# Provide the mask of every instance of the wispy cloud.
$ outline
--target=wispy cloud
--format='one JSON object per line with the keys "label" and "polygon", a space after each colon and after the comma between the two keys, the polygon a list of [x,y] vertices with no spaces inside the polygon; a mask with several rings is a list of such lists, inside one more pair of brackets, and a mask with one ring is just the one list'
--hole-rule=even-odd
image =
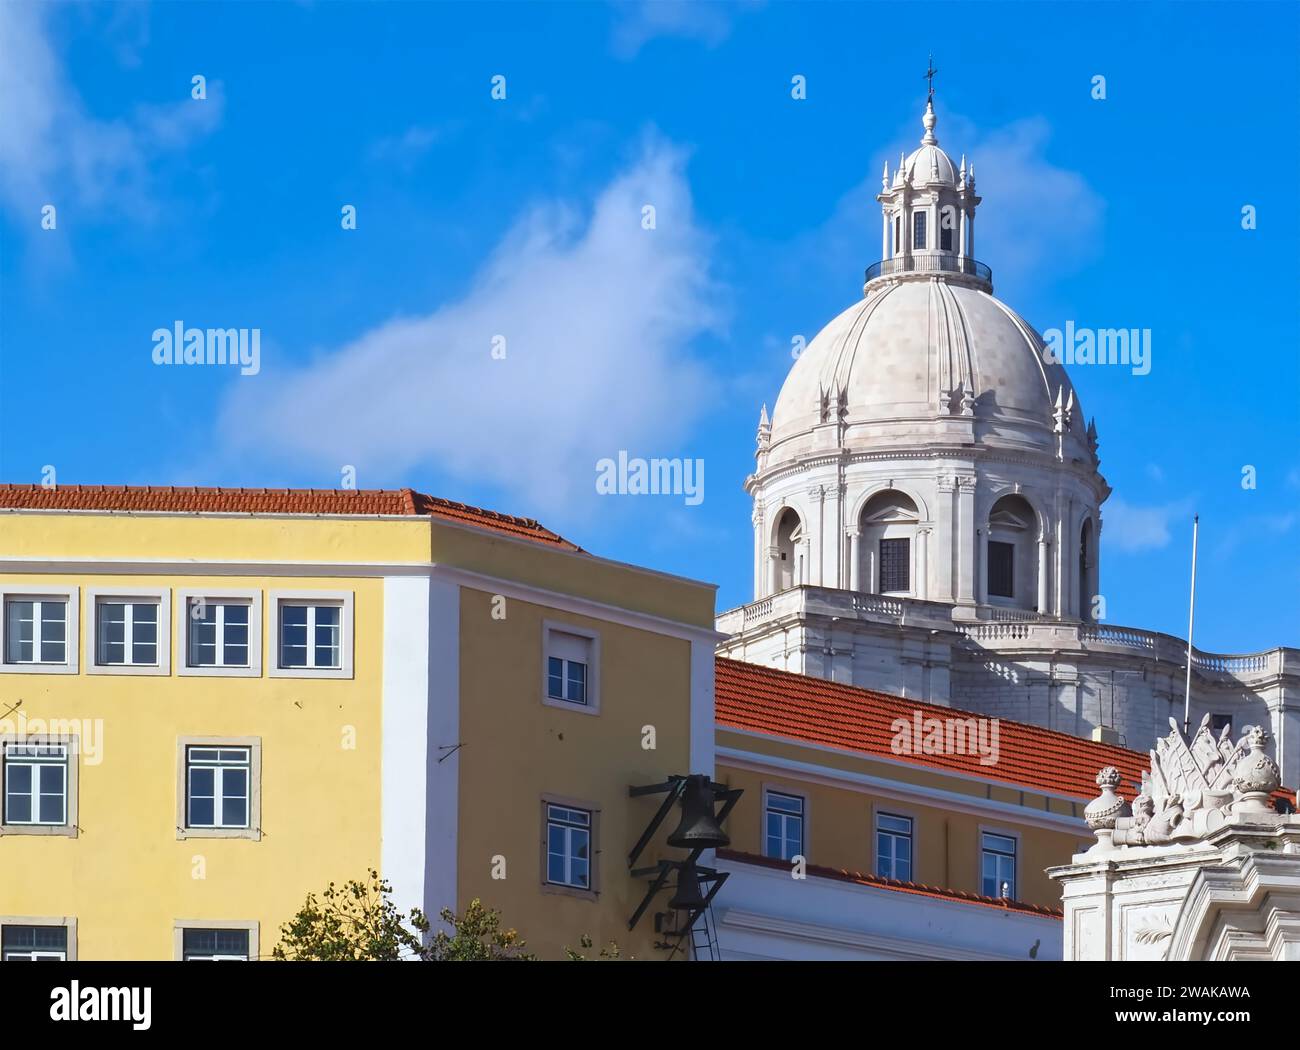
{"label": "wispy cloud", "polygon": [[1174,521],[1191,517],[1193,501],[1188,499],[1162,505],[1144,507],[1132,504],[1116,496],[1107,501],[1103,509],[1104,526],[1102,540],[1105,547],[1129,553],[1166,547],[1171,540],[1171,526]]}
{"label": "wispy cloud", "polygon": [[675,37],[697,40],[712,48],[727,40],[737,16],[759,6],[756,2],[727,4],[700,0],[624,0],[614,4],[617,12],[611,43],[615,55],[626,60],[635,57],[648,42],[656,38]]}
{"label": "wispy cloud", "polygon": [[[0,206],[28,220],[36,230],[42,205],[74,202],[83,207],[106,208],[139,216],[153,213],[150,197],[151,164],[158,156],[184,148],[198,138],[211,132],[220,122],[222,110],[221,83],[209,82],[205,101],[191,100],[186,81],[184,95],[167,105],[140,105],[130,113],[107,121],[91,116],[55,49],[47,22],[58,14],[57,6],[9,2],[0,5],[0,142]],[[148,32],[136,23],[133,47],[142,47]],[[134,49],[122,58],[129,62]]]}
{"label": "wispy cloud", "polygon": [[[497,488],[528,509],[570,511],[574,494],[594,495],[595,461],[623,449],[668,456],[707,404],[712,378],[689,347],[693,338],[721,324],[710,269],[710,240],[695,223],[681,150],[653,141],[637,160],[600,192],[587,217],[569,204],[548,203],[526,210],[485,264],[467,295],[421,316],[393,320],[323,354],[309,366],[277,370],[268,357],[262,375],[238,386],[225,407],[220,433],[235,436],[234,452],[337,470],[344,464],[357,465],[363,479],[404,477],[419,466]],[[642,228],[643,205],[656,208],[656,229]],[[505,359],[492,356],[495,338],[504,337]]]}

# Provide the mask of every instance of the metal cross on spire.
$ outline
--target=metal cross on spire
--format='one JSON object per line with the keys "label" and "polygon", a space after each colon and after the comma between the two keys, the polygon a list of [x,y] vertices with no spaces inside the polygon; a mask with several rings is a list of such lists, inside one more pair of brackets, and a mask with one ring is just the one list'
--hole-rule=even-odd
{"label": "metal cross on spire", "polygon": [[928,67],[925,76],[929,84],[928,98],[932,99],[934,92],[933,79],[937,72],[933,65],[933,57],[931,52],[928,61]]}

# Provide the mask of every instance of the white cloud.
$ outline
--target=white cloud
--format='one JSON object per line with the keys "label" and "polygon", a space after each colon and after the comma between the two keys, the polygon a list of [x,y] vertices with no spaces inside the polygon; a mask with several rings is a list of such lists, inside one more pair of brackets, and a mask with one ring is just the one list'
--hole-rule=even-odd
{"label": "white cloud", "polygon": [[700,41],[713,48],[729,37],[737,13],[756,6],[752,3],[727,5],[699,0],[637,0],[615,4],[618,15],[613,29],[612,48],[617,57],[628,59],[635,57],[643,46],[651,40],[664,37],[681,37]]}
{"label": "white cloud", "polygon": [[188,81],[177,88],[182,97],[166,105],[140,105],[130,115],[106,121],[90,115],[56,52],[46,20],[57,12],[56,6],[9,2],[0,5],[0,139],[0,205],[28,219],[35,230],[42,204],[60,205],[71,199],[90,207],[111,203],[114,210],[140,214],[149,213],[149,164],[160,155],[181,148],[215,128],[221,118],[222,96],[219,83],[209,82],[207,100],[191,100]]}
{"label": "white cloud", "polygon": [[[336,471],[344,464],[356,464],[363,478],[397,480],[421,466],[502,489],[528,513],[565,509],[574,495],[594,497],[595,461],[625,448],[640,455],[670,455],[707,402],[712,377],[687,348],[693,338],[721,323],[709,270],[710,241],[695,224],[681,151],[652,142],[637,162],[602,190],[586,218],[568,204],[537,205],[518,218],[462,298],[422,316],[394,319],[303,366],[278,373],[265,351],[263,375],[240,381],[225,406],[220,433],[234,436],[234,452],[265,458],[270,454]],[[657,229],[642,229],[642,207],[655,206]],[[506,359],[492,359],[493,338],[505,336]]]}
{"label": "white cloud", "polygon": [[1103,542],[1106,547],[1130,553],[1167,546],[1171,538],[1171,524],[1177,519],[1186,519],[1188,538],[1190,543],[1190,520],[1192,501],[1188,500],[1157,506],[1143,507],[1131,504],[1119,497],[1112,497],[1103,508]]}

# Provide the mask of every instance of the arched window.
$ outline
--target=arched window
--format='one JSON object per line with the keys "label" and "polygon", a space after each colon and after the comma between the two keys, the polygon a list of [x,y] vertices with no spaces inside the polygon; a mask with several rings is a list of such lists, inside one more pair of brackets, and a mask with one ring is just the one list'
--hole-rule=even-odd
{"label": "arched window", "polygon": [[1024,498],[1018,495],[1007,495],[998,500],[990,511],[985,548],[985,593],[989,603],[1035,610],[1038,597],[1035,541],[1037,520],[1034,510]]}
{"label": "arched window", "polygon": [[774,585],[774,590],[778,592],[789,589],[803,582],[802,551],[803,529],[799,516],[793,509],[787,508],[782,512],[777,529],[777,547]]}
{"label": "arched window", "polygon": [[913,596],[918,592],[918,582],[915,578],[916,531],[920,516],[915,502],[906,494],[893,490],[885,490],[871,497],[864,508],[860,519],[859,578],[863,590],[876,593]]}

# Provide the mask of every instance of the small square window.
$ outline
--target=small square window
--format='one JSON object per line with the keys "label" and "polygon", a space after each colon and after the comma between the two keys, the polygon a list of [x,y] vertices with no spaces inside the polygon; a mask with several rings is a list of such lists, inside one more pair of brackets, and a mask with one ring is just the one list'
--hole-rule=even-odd
{"label": "small square window", "polygon": [[546,883],[589,891],[592,887],[592,811],[565,805],[546,804]]}
{"label": "small square window", "polygon": [[250,638],[250,607],[248,601],[210,600],[199,597],[191,600],[188,615],[189,624],[188,667],[228,667],[247,668],[249,664]]}
{"label": "small square window", "polygon": [[543,701],[549,704],[597,714],[598,705],[598,637],[567,626],[547,626],[545,633],[545,650],[543,685]]}
{"label": "small square window", "polygon": [[280,604],[280,668],[335,669],[341,668],[341,607],[337,604],[313,604],[287,601]]}
{"label": "small square window", "polygon": [[48,744],[7,742],[3,746],[4,787],[3,822],[5,826],[22,825],[63,827],[68,824],[69,746],[61,743]]}
{"label": "small square window", "polygon": [[5,662],[9,664],[53,664],[64,665],[68,663],[68,636],[69,600],[63,596],[53,597],[11,597],[5,599]]}
{"label": "small square window", "polygon": [[157,666],[159,662],[159,638],[160,610],[158,602],[99,599],[96,604],[96,662],[101,665],[132,665]]}

